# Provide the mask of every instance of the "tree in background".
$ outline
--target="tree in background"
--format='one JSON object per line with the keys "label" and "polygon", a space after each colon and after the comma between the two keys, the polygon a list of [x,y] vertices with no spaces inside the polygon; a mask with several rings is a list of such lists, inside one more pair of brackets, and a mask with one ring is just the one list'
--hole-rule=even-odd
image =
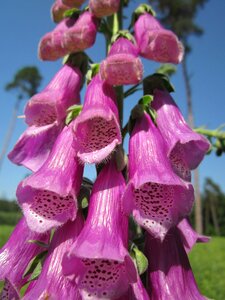
{"label": "tree in background", "polygon": [[204,224],[204,229],[207,235],[225,235],[225,195],[218,184],[215,183],[212,179],[208,178],[206,178],[204,186],[204,191],[202,197],[203,202]]}
{"label": "tree in background", "polygon": [[[195,23],[196,16],[199,9],[203,8],[207,0],[151,0],[150,2],[161,15],[161,22],[168,28],[175,32],[183,43],[185,50],[185,54],[182,63],[181,62],[186,93],[186,97],[188,112],[188,122],[191,127],[194,128],[194,120],[192,100],[192,96],[191,83],[190,84],[191,77],[188,70],[187,63],[187,59],[192,49],[188,39],[193,35],[197,36],[201,36],[203,33],[203,29],[199,25]],[[195,194],[196,199],[195,206],[195,226],[197,231],[202,234],[203,228],[202,211],[202,207],[199,184],[199,173],[197,168],[194,172],[194,176]]]}
{"label": "tree in background", "polygon": [[0,154],[0,169],[1,171],[2,164],[10,142],[15,127],[20,105],[20,104],[23,99],[32,97],[33,95],[37,93],[37,90],[40,85],[42,78],[37,67],[33,66],[29,66],[21,69],[15,74],[13,80],[5,86],[6,91],[15,90],[17,93],[17,99],[14,106],[10,123],[3,144],[2,150]]}

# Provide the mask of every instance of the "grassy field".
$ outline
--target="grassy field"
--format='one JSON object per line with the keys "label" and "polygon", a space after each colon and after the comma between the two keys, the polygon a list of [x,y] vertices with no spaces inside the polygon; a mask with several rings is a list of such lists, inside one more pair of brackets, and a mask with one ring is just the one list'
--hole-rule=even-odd
{"label": "grassy field", "polygon": [[[209,298],[217,300],[225,300],[225,238],[213,237],[211,241],[207,244],[197,244],[194,248],[190,255],[190,259],[193,270],[200,289],[203,295],[207,296]],[[6,226],[0,225],[0,247],[5,243],[7,239],[13,228],[12,226]],[[0,282],[0,289],[2,286]]]}

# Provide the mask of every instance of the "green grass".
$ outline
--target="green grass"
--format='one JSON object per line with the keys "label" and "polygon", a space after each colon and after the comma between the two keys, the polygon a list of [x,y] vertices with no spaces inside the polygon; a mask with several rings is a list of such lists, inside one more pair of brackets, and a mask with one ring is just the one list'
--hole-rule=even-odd
{"label": "green grass", "polygon": [[225,300],[225,238],[219,237],[213,237],[208,244],[197,244],[194,248],[190,255],[190,259],[193,270],[199,287],[203,295],[216,300]]}
{"label": "green grass", "polygon": [[[201,293],[209,298],[217,300],[225,300],[225,238],[213,237],[209,243],[205,244],[197,244],[189,255],[192,267]],[[0,249],[8,238],[13,229],[14,226],[0,225]],[[2,286],[0,282],[0,290]]]}
{"label": "green grass", "polygon": [[0,248],[4,245],[12,231],[13,231],[14,226],[6,225],[0,225]]}
{"label": "green grass", "polygon": [[[14,227],[15,226],[4,225],[0,225],[0,248],[4,245],[12,231]],[[2,281],[1,283],[0,281],[0,290],[2,289],[3,285]]]}

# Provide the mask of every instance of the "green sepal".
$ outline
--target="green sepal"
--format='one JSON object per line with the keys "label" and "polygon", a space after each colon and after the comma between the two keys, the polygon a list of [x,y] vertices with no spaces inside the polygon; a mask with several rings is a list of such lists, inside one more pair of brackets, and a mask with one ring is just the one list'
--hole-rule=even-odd
{"label": "green sepal", "polygon": [[158,69],[157,69],[155,73],[162,74],[163,74],[169,77],[176,73],[177,69],[177,67],[175,65],[167,63],[163,63],[165,64],[161,64]]}
{"label": "green sepal", "polygon": [[126,38],[127,39],[133,43],[135,43],[135,40],[132,34],[127,30],[121,30],[119,31],[115,34],[112,36],[111,43],[112,44],[118,39],[122,37],[122,38]]}
{"label": "green sepal", "polygon": [[48,252],[47,250],[45,251],[44,251],[35,256],[29,263],[23,275],[23,279],[24,278],[29,275],[34,273],[34,272],[37,268],[40,269],[40,264],[41,266]]}
{"label": "green sepal", "polygon": [[88,207],[88,203],[90,198],[90,196],[93,186],[93,182],[89,179],[85,177],[83,177],[83,178],[80,190],[78,197],[78,200],[80,208],[84,209]]}
{"label": "green sepal", "polygon": [[83,80],[82,82],[81,89],[84,83],[85,77],[88,70],[90,59],[88,55],[84,52],[76,52],[78,53],[74,53],[66,55],[63,59],[62,64],[66,64],[70,65],[74,67],[77,67],[81,72],[83,76],[82,79]]}
{"label": "green sepal", "polygon": [[146,4],[142,4],[138,6],[133,13],[131,19],[131,23],[129,27],[130,30],[132,28],[139,17],[140,16],[143,14],[148,13],[155,17],[156,15],[155,11],[153,9],[150,5]]}
{"label": "green sepal", "polygon": [[117,169],[120,172],[122,172],[125,168],[127,166],[128,160],[127,156],[124,150],[122,145],[118,145],[115,153],[115,158]]}
{"label": "green sepal", "polygon": [[141,275],[147,270],[148,266],[148,260],[145,255],[144,255],[142,251],[140,251],[136,245],[133,245],[130,252],[131,257],[133,258],[136,264],[138,271],[139,275]]}
{"label": "green sepal", "polygon": [[145,94],[147,95],[145,95],[139,100],[139,104],[143,105],[144,107],[148,107],[151,103],[153,100],[153,96],[151,95]]}
{"label": "green sepal", "polygon": [[144,94],[148,94],[153,95],[155,89],[162,90],[167,90],[170,94],[170,92],[174,92],[174,88],[172,84],[170,83],[168,75],[156,73],[155,74],[148,76],[143,80],[143,86]]}
{"label": "green sepal", "polygon": [[84,197],[81,202],[81,208],[84,209],[88,207],[89,203],[88,204],[88,199],[85,197]]}
{"label": "green sepal", "polygon": [[150,108],[146,108],[146,111],[149,115],[156,126],[157,126],[157,121],[156,123],[157,118],[157,114],[155,110],[149,107]]}
{"label": "green sepal", "polygon": [[110,36],[112,35],[112,31],[107,21],[103,18],[102,18],[100,22],[100,24],[98,28],[98,32],[105,34],[105,35]]}
{"label": "green sepal", "polygon": [[69,125],[71,121],[72,121],[79,115],[81,111],[83,106],[81,105],[74,105],[70,107],[67,110],[68,113],[66,117],[65,124],[68,125]]}
{"label": "green sepal", "polygon": [[73,18],[78,16],[82,13],[81,12],[78,8],[72,8],[67,10],[66,10],[63,15],[64,18]]}
{"label": "green sepal", "polygon": [[95,75],[99,73],[100,68],[100,64],[98,63],[94,63],[96,64],[92,64],[91,63],[90,68],[87,72],[86,76],[87,84],[89,84],[92,79]]}
{"label": "green sepal", "polygon": [[35,240],[29,240],[28,243],[32,243],[37,245],[43,248],[49,249],[47,248],[49,248],[49,244],[47,244],[41,241]]}

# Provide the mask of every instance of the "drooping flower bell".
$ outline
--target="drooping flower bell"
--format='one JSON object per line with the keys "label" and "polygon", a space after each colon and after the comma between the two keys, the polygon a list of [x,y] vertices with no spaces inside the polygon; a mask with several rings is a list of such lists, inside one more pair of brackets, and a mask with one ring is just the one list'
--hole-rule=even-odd
{"label": "drooping flower bell", "polygon": [[69,10],[71,7],[68,6],[63,3],[62,0],[55,0],[55,1],[52,6],[51,9],[51,14],[52,20],[56,23],[58,23],[62,21],[63,20],[65,11]]}
{"label": "drooping flower bell", "polygon": [[126,38],[120,37],[113,44],[110,50],[106,59],[101,63],[100,70],[101,78],[111,85],[115,85],[117,86],[121,85],[136,84],[141,81],[143,74],[143,66],[141,61],[138,55],[138,50],[136,46],[133,42]]}
{"label": "drooping flower bell", "polygon": [[101,80],[99,74],[97,74],[88,85],[85,97],[84,105],[82,111],[75,121],[74,130],[78,145],[78,156],[84,163],[99,163],[110,155],[117,145],[121,143],[122,138],[121,137],[119,122],[119,118],[116,100],[116,95],[113,87]]}
{"label": "drooping flower bell", "polygon": [[58,137],[48,158],[41,168],[35,173],[23,180],[19,185],[17,189],[17,198],[25,216],[29,227],[34,231],[39,232],[45,232],[55,227],[60,226],[69,220],[75,220],[77,209],[77,196],[79,192],[82,179],[83,170],[83,166],[79,164],[78,160],[76,156],[76,151],[74,141],[74,135],[71,128],[73,124],[72,122],[67,128],[66,126]]}
{"label": "drooping flower bell", "polygon": [[85,0],[62,0],[62,3],[68,6],[73,7],[79,7],[83,4]]}
{"label": "drooping flower bell", "polygon": [[125,188],[125,181],[121,173],[117,171],[114,161],[105,166],[98,176],[93,188],[89,206],[88,216],[83,229],[71,249],[68,253],[63,262],[63,268],[64,274],[69,275],[74,278],[84,299],[117,299],[128,291],[129,283],[133,283],[137,281],[137,272],[132,260],[127,250],[128,242],[128,218],[122,214],[121,207],[121,198]]}
{"label": "drooping flower bell", "polygon": [[48,244],[49,237],[49,233],[45,234],[38,234],[30,230],[27,225],[25,218],[22,218],[16,226],[9,239],[5,245],[0,249],[0,281],[7,279],[9,282],[5,288],[5,292],[12,293],[9,291],[13,291],[13,288],[19,290],[28,280],[30,276],[22,277],[31,259],[35,257],[38,254],[44,250],[36,244],[30,242],[30,240],[37,240]]}
{"label": "drooping flower bell", "polygon": [[64,56],[69,53],[68,52],[67,50],[64,46],[62,42],[63,40],[63,36],[64,32],[68,30],[76,21],[75,19],[71,18],[65,18],[55,27],[53,31],[46,33],[41,39],[39,43],[38,50],[38,55],[41,60],[55,61],[56,60]]}
{"label": "drooping flower bell", "polygon": [[192,185],[181,180],[173,171],[166,154],[167,147],[159,131],[148,114],[144,113],[142,117],[136,121],[135,126],[132,132],[129,144],[129,182],[125,193],[123,197],[124,210],[128,213],[132,212],[133,216],[137,223],[143,227],[153,235],[158,238],[163,239],[170,228],[175,225],[185,216],[189,214],[193,204],[194,198],[194,193]]}
{"label": "drooping flower bell", "polygon": [[0,295],[0,299],[3,300],[20,300],[20,296],[19,293],[14,285],[7,279],[6,279],[4,283],[3,289],[1,290]]}
{"label": "drooping flower bell", "polygon": [[120,2],[120,0],[90,0],[89,2],[89,6],[90,10],[96,17],[101,18],[105,16],[109,16],[115,13],[119,10]]}
{"label": "drooping flower bell", "polygon": [[74,222],[69,221],[55,232],[48,251],[48,254],[46,258],[40,275],[34,286],[30,288],[23,298],[23,300],[40,299],[49,299],[60,300],[64,299],[69,300],[83,300],[79,294],[76,284],[72,282],[65,277],[62,272],[62,267],[61,265],[64,254],[68,251],[73,243],[76,239],[82,228],[84,223],[83,218],[79,212]]}
{"label": "drooping flower bell", "polygon": [[147,284],[149,294],[151,300],[165,300],[169,299],[178,300],[182,299],[201,300],[206,300],[200,293],[197,287],[196,282],[189,263],[188,258],[182,243],[179,232],[176,228],[172,228],[166,236],[163,242],[153,237],[147,233],[146,236],[146,240],[145,251],[149,261]]}
{"label": "drooping flower bell", "polygon": [[63,35],[62,42],[63,47],[67,50],[67,53],[73,53],[82,51],[88,48],[92,47],[95,42],[98,26],[99,22],[97,18],[91,13],[89,11],[85,11],[85,12],[81,14],[73,25],[69,29],[64,31]]}
{"label": "drooping flower bell", "polygon": [[182,44],[177,37],[172,31],[164,29],[155,17],[148,13],[144,13],[139,17],[134,26],[135,37],[139,50],[139,54],[144,57],[158,62],[165,63],[172,63],[176,64],[180,63],[183,57],[184,50]]}
{"label": "drooping flower bell", "polygon": [[199,165],[210,146],[208,140],[201,135],[195,132],[188,126],[175,102],[167,91],[155,90],[154,93],[154,100],[152,103],[152,107],[156,110],[157,116],[157,125],[167,145],[168,151],[167,149],[168,156],[172,162],[172,166],[175,172],[181,177],[186,180],[190,180],[190,170],[194,169]]}
{"label": "drooping flower bell", "polygon": [[25,112],[26,122],[30,125],[21,136],[8,156],[11,161],[16,164],[25,166],[26,167],[34,172],[38,170],[44,163],[48,157],[58,135],[64,127],[64,120],[67,113],[67,109],[70,105],[79,103],[80,99],[79,91],[80,91],[82,76],[80,71],[78,68],[68,65],[64,65],[54,77],[45,89],[31,98],[26,107]]}
{"label": "drooping flower bell", "polygon": [[198,242],[202,243],[206,243],[210,241],[210,237],[202,235],[201,235],[194,230],[187,219],[186,218],[179,222],[177,226],[177,227],[179,231],[181,240],[182,240],[183,245],[187,253],[191,251],[194,245]]}
{"label": "drooping flower bell", "polygon": [[38,170],[41,167],[48,157],[56,139],[58,135],[62,129],[62,124],[58,124],[57,122],[52,122],[54,123],[43,126],[38,127],[34,125],[33,126],[29,126],[21,136],[15,145],[12,151],[8,154],[8,158],[15,164],[24,166],[34,172]]}
{"label": "drooping flower bell", "polygon": [[72,105],[80,102],[80,97],[79,93],[81,87],[82,75],[79,69],[68,64],[65,64],[56,74],[50,82],[43,91],[34,95],[28,102],[25,108],[25,121],[29,126],[33,125],[40,126],[51,124],[56,121],[60,122],[65,119],[67,113],[67,109]]}

